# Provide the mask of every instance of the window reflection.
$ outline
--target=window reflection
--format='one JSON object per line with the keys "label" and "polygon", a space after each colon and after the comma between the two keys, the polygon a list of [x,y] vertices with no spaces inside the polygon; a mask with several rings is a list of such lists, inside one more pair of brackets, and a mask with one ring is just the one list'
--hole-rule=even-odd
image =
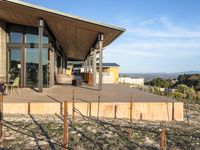
{"label": "window reflection", "polygon": [[[35,34],[26,34],[26,43],[38,43],[39,42],[38,39],[39,41],[39,36]],[[43,43],[46,44],[48,43],[48,37],[47,36],[43,36]]]}
{"label": "window reflection", "polygon": [[43,83],[44,85],[48,85],[48,49],[43,49],[42,54],[42,58],[43,72]]}
{"label": "window reflection", "polygon": [[27,48],[26,51],[26,85],[29,87],[33,87],[37,86],[38,82],[38,56],[39,52],[38,49],[32,48]]}
{"label": "window reflection", "polygon": [[[27,48],[26,51],[26,83],[28,87],[34,87],[38,86],[39,76],[39,72],[38,68],[39,64],[39,50],[36,48]],[[48,49],[43,49],[42,53],[42,57],[43,73],[43,83],[44,85],[48,85]]]}
{"label": "window reflection", "polygon": [[10,32],[9,35],[9,42],[12,43],[22,43],[22,33],[14,32]]}
{"label": "window reflection", "polygon": [[[8,49],[9,48],[8,54],[8,58],[9,62],[8,61],[9,81],[13,81],[16,77],[21,76],[23,81],[24,81],[23,85],[25,85],[28,87],[37,87],[38,85],[39,79],[38,75],[39,71],[38,72],[39,60],[39,52],[38,45],[39,41],[38,30],[37,28],[24,27],[12,25],[10,25],[8,29],[9,33]],[[48,85],[49,75],[48,73],[49,69],[48,61],[49,57],[48,53],[48,49],[49,48],[45,47],[42,52],[42,56],[43,58],[42,62],[43,70],[43,82],[44,86]],[[48,36],[43,35],[43,44],[45,44],[45,46],[48,46],[49,40]],[[23,46],[19,44],[10,44],[9,46],[9,43],[23,43],[23,35],[24,33],[25,40],[24,45],[25,43],[25,48],[21,47]],[[21,55],[21,51],[22,49],[22,53]],[[22,72],[22,76],[21,75]]]}
{"label": "window reflection", "polygon": [[21,68],[20,53],[20,49],[10,49],[9,52],[9,72],[8,77],[9,75],[9,81],[14,81],[16,77],[20,77],[21,72]]}

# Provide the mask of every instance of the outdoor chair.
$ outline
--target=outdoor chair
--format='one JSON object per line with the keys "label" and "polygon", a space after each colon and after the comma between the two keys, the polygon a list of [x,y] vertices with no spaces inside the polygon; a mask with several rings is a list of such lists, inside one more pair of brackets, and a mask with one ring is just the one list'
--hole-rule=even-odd
{"label": "outdoor chair", "polygon": [[7,84],[5,85],[6,89],[6,94],[8,94],[9,90],[11,95],[14,91],[17,91],[18,95],[20,92],[19,88],[19,84],[20,78],[18,77],[17,76],[12,84]]}

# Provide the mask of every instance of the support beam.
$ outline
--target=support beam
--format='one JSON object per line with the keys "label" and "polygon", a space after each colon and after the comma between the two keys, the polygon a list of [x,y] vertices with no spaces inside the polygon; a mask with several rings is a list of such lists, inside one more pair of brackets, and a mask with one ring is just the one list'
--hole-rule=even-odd
{"label": "support beam", "polygon": [[93,54],[93,70],[92,68],[93,74],[93,86],[95,89],[96,85],[96,49],[94,49]]}
{"label": "support beam", "polygon": [[63,64],[63,68],[62,73],[65,74],[66,74],[66,59],[64,55],[63,57],[63,61],[62,59]]}
{"label": "support beam", "polygon": [[39,73],[39,92],[43,92],[43,69],[42,58],[43,44],[43,35],[44,25],[44,21],[43,19],[39,19],[38,22],[39,37],[39,69],[38,67]]}
{"label": "support beam", "polygon": [[0,20],[0,77],[1,82],[5,82],[7,77],[7,57],[6,42],[7,44],[6,37],[7,33],[6,32],[6,23],[4,21]]}
{"label": "support beam", "polygon": [[86,73],[88,73],[88,58],[87,56],[86,63]]}
{"label": "support beam", "polygon": [[87,61],[85,59],[84,66],[84,73],[88,72],[86,71],[87,67]]}
{"label": "support beam", "polygon": [[98,36],[98,40],[99,46],[98,45],[99,49],[99,79],[98,90],[101,91],[102,89],[102,77],[103,79],[102,71],[103,57],[103,34],[99,34]]}
{"label": "support beam", "polygon": [[49,69],[50,74],[50,78],[49,85],[52,86],[55,84],[55,51],[56,50],[52,49],[49,51],[50,55],[50,69],[49,67],[50,71]]}
{"label": "support beam", "polygon": [[91,58],[92,57],[88,56],[88,73],[91,73]]}
{"label": "support beam", "polygon": [[0,93],[0,146],[2,146],[3,140],[3,124],[2,126],[3,118],[3,95],[4,94]]}
{"label": "support beam", "polygon": [[60,59],[60,61],[59,74],[62,74],[63,72],[63,58],[61,54]]}

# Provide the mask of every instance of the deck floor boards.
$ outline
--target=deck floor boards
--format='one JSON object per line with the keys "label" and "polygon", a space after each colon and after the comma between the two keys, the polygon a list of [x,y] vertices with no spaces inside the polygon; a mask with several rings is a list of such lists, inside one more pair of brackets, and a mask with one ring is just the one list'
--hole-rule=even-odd
{"label": "deck floor boards", "polygon": [[130,88],[123,85],[118,84],[115,84],[111,85],[103,85],[103,90],[101,91],[94,90],[84,86],[85,87],[76,87],[69,85],[56,85],[52,87],[48,88],[44,88],[44,92],[39,94],[36,90],[28,88],[24,88],[20,89],[21,93],[19,94],[15,93],[11,95],[8,95],[4,96],[4,102],[9,103],[15,103],[34,102],[36,103],[41,102],[62,102],[65,100],[71,101],[72,97],[72,91],[75,90],[76,92],[76,97],[82,99],[93,102],[97,102],[98,96],[102,97],[101,98],[101,102],[129,102],[131,94],[132,96],[133,94],[133,102],[171,102],[176,100],[172,99],[161,96],[156,95],[133,88]]}

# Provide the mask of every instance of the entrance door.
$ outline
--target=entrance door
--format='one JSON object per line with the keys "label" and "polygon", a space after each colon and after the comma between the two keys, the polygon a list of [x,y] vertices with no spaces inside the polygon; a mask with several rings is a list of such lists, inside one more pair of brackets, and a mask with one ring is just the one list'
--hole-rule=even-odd
{"label": "entrance door", "polygon": [[[8,68],[8,78],[10,82],[13,82],[14,81],[16,77],[20,77],[20,78],[21,79],[21,74],[22,74],[21,71],[21,49],[19,48],[14,48],[16,49],[12,48],[14,49],[9,49],[8,54],[8,61],[9,59]],[[20,82],[22,81],[20,80]]]}
{"label": "entrance door", "polygon": [[39,73],[38,70],[38,58],[39,52],[37,48],[26,48],[26,86],[29,87],[38,87],[38,78],[39,80],[38,73]]}
{"label": "entrance door", "polygon": [[[39,79],[39,69],[38,71],[39,63],[39,50],[36,48],[26,48],[26,87],[38,87]],[[44,87],[48,86],[48,49],[46,48],[44,48],[42,52],[42,57],[43,75],[43,83]]]}

